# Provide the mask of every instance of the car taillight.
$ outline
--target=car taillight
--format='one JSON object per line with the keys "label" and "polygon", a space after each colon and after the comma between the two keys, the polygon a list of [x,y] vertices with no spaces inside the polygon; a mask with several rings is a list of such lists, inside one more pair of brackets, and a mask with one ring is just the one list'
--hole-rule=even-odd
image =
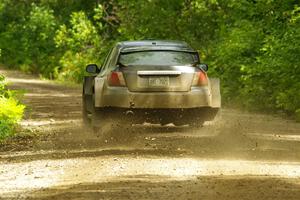
{"label": "car taillight", "polygon": [[125,82],[122,72],[116,72],[112,71],[109,75],[108,73],[108,85],[111,86],[121,86],[121,87],[126,85]]}
{"label": "car taillight", "polygon": [[208,81],[206,73],[202,71],[198,71],[200,72],[195,72],[193,82],[193,86],[206,86],[208,85]]}

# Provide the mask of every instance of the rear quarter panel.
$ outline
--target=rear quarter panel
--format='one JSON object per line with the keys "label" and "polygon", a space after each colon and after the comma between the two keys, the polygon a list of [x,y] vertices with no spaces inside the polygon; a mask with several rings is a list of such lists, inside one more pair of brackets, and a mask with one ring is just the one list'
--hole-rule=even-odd
{"label": "rear quarter panel", "polygon": [[101,107],[102,103],[102,97],[104,86],[104,82],[105,82],[103,77],[96,77],[95,80],[95,106],[97,107]]}

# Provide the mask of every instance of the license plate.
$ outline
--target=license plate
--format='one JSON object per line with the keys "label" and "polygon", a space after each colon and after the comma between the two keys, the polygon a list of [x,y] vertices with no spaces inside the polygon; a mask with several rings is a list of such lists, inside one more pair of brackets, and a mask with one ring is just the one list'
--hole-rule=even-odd
{"label": "license plate", "polygon": [[163,77],[150,77],[149,80],[149,86],[154,87],[168,87],[169,85],[169,77],[167,76]]}

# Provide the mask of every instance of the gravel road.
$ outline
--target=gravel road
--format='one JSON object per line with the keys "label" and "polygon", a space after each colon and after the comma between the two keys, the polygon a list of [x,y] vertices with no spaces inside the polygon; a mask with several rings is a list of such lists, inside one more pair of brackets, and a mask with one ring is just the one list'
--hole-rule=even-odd
{"label": "gravel road", "polygon": [[24,135],[10,140],[0,145],[0,199],[157,199],[209,199],[240,200],[244,199],[271,200],[300,199],[300,124],[277,116],[249,113],[231,109],[223,109],[221,122],[207,123],[202,127],[194,130],[188,127],[161,126],[147,124],[134,126],[130,128],[116,127],[108,128],[106,137],[95,136],[90,130],[83,129],[81,119],[81,86],[66,86],[53,82],[41,80],[34,76],[1,69],[0,73],[7,75],[11,88],[24,90],[25,94],[22,101],[27,105],[25,120],[20,123],[23,128]]}

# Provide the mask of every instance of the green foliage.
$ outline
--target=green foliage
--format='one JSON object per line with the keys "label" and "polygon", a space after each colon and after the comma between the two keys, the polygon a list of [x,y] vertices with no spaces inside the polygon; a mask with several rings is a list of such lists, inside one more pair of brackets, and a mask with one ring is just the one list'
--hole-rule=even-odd
{"label": "green foliage", "polygon": [[55,36],[56,24],[54,16],[53,11],[45,7],[39,7],[32,3],[32,8],[30,12],[27,20],[23,29],[24,33],[23,37],[24,53],[26,53],[26,57],[28,60],[26,64],[30,65],[32,70],[35,72],[41,72],[48,75],[49,72],[51,72],[51,69],[46,69],[48,68],[51,61],[48,60],[52,55],[54,53],[55,49],[53,38]]}
{"label": "green foliage", "polygon": [[32,3],[28,5],[23,2],[19,2],[14,5],[12,1],[5,1],[8,2],[0,15],[0,20],[6,23],[0,25],[0,47],[2,50],[2,54],[1,61],[6,64],[12,66],[21,66],[29,71],[43,74],[48,77],[51,73],[55,55],[56,50],[53,38],[54,38],[56,29],[56,22],[53,11],[47,7],[41,6],[37,6],[36,4]]}
{"label": "green foliage", "polygon": [[99,36],[97,33],[96,29],[93,25],[92,23],[87,17],[83,11],[79,12],[72,13],[70,21],[70,26],[68,29],[66,25],[61,25],[59,29],[56,34],[55,40],[57,47],[64,47],[65,49],[78,50],[86,48],[90,46],[95,47],[99,41]]}
{"label": "green foliage", "polygon": [[296,121],[299,122],[300,122],[300,109],[296,110],[295,115],[296,113]]}
{"label": "green foliage", "polygon": [[5,76],[0,75],[0,127],[0,141],[14,134],[14,129],[19,120],[22,118],[25,106],[19,103],[14,96],[13,93],[5,88],[4,77]]}
{"label": "green foliage", "polygon": [[288,113],[295,114],[300,108],[300,68],[299,64],[300,46],[300,6],[298,1],[292,0],[279,1],[275,0],[181,0],[139,0],[135,1],[117,0],[88,1],[84,0],[29,0],[25,1],[9,0],[1,0],[0,5],[0,45],[1,53],[0,62],[29,71],[40,73],[44,76],[64,80],[80,82],[84,73],[85,65],[89,63],[99,63],[114,42],[122,40],[147,39],[147,38],[185,40],[201,53],[202,60],[210,65],[210,75],[220,77],[222,85],[222,96],[225,103],[243,106],[250,109],[265,110],[282,110]]}
{"label": "green foliage", "polygon": [[[56,77],[61,80],[66,80],[78,82],[82,81],[82,78],[84,75],[86,63],[95,63],[98,61],[97,56],[97,48],[98,50],[101,43],[100,38],[96,30],[96,28],[92,23],[87,17],[84,12],[74,12],[71,16],[69,28],[65,25],[61,25],[56,34],[55,40],[57,47],[62,49],[65,53],[60,59],[60,69],[56,72]],[[100,15],[95,15],[98,19]]]}

